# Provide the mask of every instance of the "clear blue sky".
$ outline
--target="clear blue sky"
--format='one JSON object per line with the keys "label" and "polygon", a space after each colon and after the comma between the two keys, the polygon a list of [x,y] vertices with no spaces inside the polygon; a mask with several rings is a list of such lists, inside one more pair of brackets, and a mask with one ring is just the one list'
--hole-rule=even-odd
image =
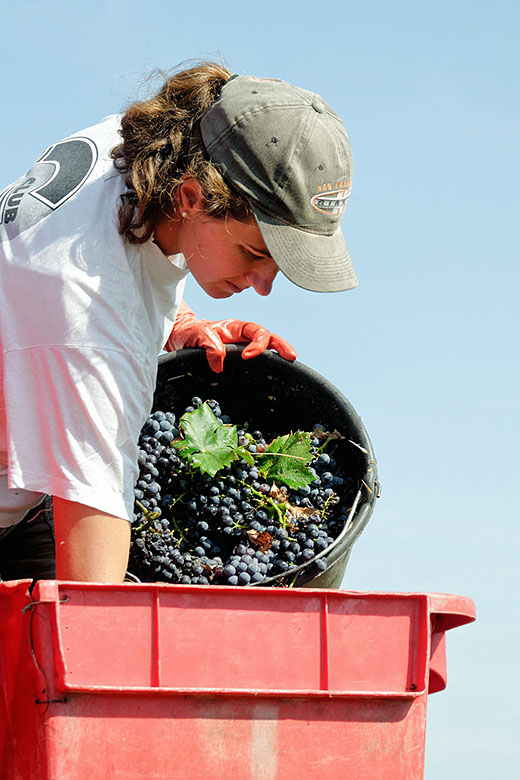
{"label": "clear blue sky", "polygon": [[354,181],[344,228],[360,283],[356,291],[322,296],[299,290],[281,277],[268,300],[245,293],[235,299],[212,301],[191,283],[186,298],[200,316],[214,319],[231,316],[259,321],[293,342],[300,359],[336,384],[358,410],[372,438],[384,491],[369,525],[353,551],[343,587],[362,590],[454,592],[470,596],[477,602],[478,622],[448,633],[448,689],[429,698],[426,780],[508,778],[517,767],[518,565],[518,345],[519,253],[518,248],[519,172],[518,46],[520,6],[514,1],[440,0],[436,3],[358,0],[331,4],[290,0],[260,3],[111,0],[104,2],[0,0],[0,60],[2,76],[1,187],[21,175],[48,144],[91,124],[146,92],[145,75],[155,67],[169,68],[189,58],[222,58],[234,72],[279,77],[320,93],[344,119],[354,152]]}

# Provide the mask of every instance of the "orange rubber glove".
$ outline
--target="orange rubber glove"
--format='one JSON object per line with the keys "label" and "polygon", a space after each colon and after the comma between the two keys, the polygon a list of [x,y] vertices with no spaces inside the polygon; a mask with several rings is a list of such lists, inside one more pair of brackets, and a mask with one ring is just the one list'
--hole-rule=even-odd
{"label": "orange rubber glove", "polygon": [[296,359],[296,352],[288,342],[275,334],[270,333],[267,329],[255,323],[229,319],[218,321],[199,320],[192,310],[182,301],[174,323],[172,331],[164,348],[167,352],[185,347],[201,347],[205,349],[210,367],[214,372],[219,373],[223,370],[223,364],[226,352],[225,344],[250,342],[242,353],[242,359],[249,359],[259,355],[266,349],[274,349],[284,358],[291,361]]}

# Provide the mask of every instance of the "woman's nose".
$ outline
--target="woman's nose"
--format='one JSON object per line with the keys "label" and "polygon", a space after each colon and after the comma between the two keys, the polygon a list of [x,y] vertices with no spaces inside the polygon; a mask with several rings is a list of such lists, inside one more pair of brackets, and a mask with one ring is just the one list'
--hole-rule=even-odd
{"label": "woman's nose", "polygon": [[270,259],[264,262],[252,271],[248,272],[245,276],[248,285],[252,286],[259,295],[267,296],[271,291],[273,282],[279,270],[279,269],[274,260]]}

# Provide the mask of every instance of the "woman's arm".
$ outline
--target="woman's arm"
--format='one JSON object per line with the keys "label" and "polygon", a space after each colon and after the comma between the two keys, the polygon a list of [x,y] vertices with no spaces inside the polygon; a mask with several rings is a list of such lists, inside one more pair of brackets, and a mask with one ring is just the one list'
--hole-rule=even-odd
{"label": "woman's arm", "polygon": [[128,563],[131,525],[127,520],[104,513],[90,507],[60,498],[54,497],[53,501],[56,547],[56,578],[62,580],[72,580],[121,583],[124,579]]}

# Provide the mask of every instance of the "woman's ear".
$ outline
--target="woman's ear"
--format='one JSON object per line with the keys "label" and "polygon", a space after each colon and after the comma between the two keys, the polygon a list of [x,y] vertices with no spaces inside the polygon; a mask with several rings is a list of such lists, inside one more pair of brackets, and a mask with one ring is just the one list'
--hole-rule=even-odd
{"label": "woman's ear", "polygon": [[187,177],[182,181],[177,190],[178,211],[183,217],[188,219],[191,217],[197,216],[204,211],[204,202],[201,189],[199,183],[193,178]]}

